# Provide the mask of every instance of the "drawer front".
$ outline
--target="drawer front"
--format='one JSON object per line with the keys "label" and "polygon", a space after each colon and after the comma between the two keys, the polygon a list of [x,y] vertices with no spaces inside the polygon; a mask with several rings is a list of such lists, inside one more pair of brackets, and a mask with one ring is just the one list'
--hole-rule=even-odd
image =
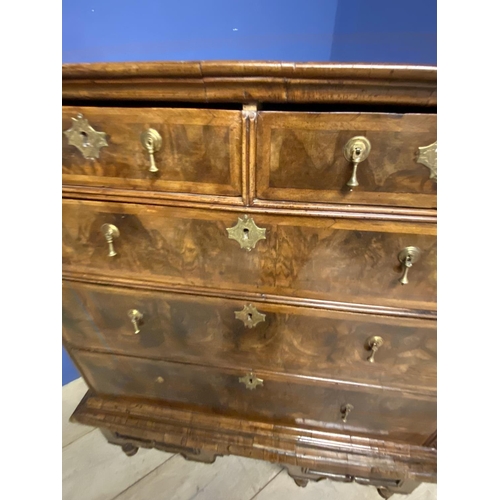
{"label": "drawer front", "polygon": [[[304,113],[262,112],[258,114],[257,131],[257,198],[271,200],[357,204],[431,208],[436,207],[436,181],[430,178],[431,170],[417,161],[420,147],[429,146],[437,140],[436,115],[410,114],[342,113]],[[353,164],[344,156],[344,148],[350,139],[362,135],[369,141],[371,148],[367,158],[359,163],[357,169],[357,180],[359,185],[350,189],[348,184],[353,172]]]}
{"label": "drawer front", "polygon": [[[137,290],[64,281],[63,286],[63,336],[67,344],[81,348],[145,357],[229,367],[242,367],[343,380],[375,385],[436,390],[436,325],[434,321],[405,318],[394,318],[261,303],[250,304],[243,301]],[[134,310],[138,311],[137,329],[128,312]]]}
{"label": "drawer front", "polygon": [[[301,297],[326,300],[426,310],[436,310],[436,226],[423,224],[368,222],[338,219],[262,215],[254,214],[255,224],[266,231],[265,239],[258,241],[251,251],[242,250],[239,242],[229,238],[227,228],[234,227],[243,214],[213,210],[185,209],[139,205],[65,200],[63,204],[63,269],[82,274],[94,273],[112,278],[130,278],[181,286],[200,287]],[[398,256],[401,250],[410,246],[419,247],[421,258],[408,271],[409,284],[402,286],[400,282],[403,272]],[[113,240],[115,256],[110,258],[108,244],[101,230],[103,224],[111,224],[119,229],[120,236]]]}
{"label": "drawer front", "polygon": [[[299,424],[361,435],[377,436],[421,445],[436,428],[436,406],[434,398],[415,397],[398,391],[370,390],[338,384],[323,384],[318,381],[308,380],[298,383],[292,378],[264,375],[256,371],[251,376],[264,381],[251,391],[242,380],[248,373],[244,370],[221,370],[203,366],[189,365],[115,355],[108,355],[72,350],[72,355],[91,387],[97,394],[163,401],[173,405],[230,415],[237,415],[247,419],[269,420],[275,423]],[[343,423],[346,405],[353,406]]]}
{"label": "drawer front", "polygon": [[[241,113],[237,111],[200,109],[63,107],[63,131],[75,129],[70,138],[67,133],[63,133],[63,184],[141,190],[235,196],[241,196]],[[158,172],[150,172],[151,156],[141,141],[141,135],[150,129],[156,130],[161,135],[161,147],[152,154]],[[86,158],[87,152],[100,138],[90,131],[79,121],[73,121],[80,113],[94,130],[105,134],[107,145],[98,149],[98,158]],[[84,139],[88,145],[78,147],[72,144],[81,145]]]}

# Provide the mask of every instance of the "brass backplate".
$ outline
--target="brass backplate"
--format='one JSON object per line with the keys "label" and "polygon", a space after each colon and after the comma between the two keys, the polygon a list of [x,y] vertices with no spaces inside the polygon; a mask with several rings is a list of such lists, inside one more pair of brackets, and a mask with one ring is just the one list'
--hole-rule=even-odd
{"label": "brass backplate", "polygon": [[[344,147],[344,155],[347,161],[351,162],[355,159],[357,163],[364,161],[368,156],[371,150],[371,143],[366,137],[362,136],[355,136],[346,143]],[[359,155],[355,157],[353,154],[356,149],[359,149]]]}
{"label": "brass backplate", "polygon": [[365,349],[368,350],[372,350],[373,346],[381,347],[382,346],[384,342],[382,337],[378,336],[371,336],[366,340],[365,345]]}
{"label": "brass backplate", "polygon": [[155,152],[159,151],[162,145],[162,140],[161,136],[157,130],[150,128],[142,133],[140,138],[142,146],[149,152]]}
{"label": "brass backplate", "polygon": [[120,236],[120,233],[118,229],[115,225],[106,223],[101,226],[101,231],[105,236],[109,236],[113,238],[116,238]]}
{"label": "brass backplate", "polygon": [[421,254],[421,250],[417,247],[409,246],[400,251],[399,255],[398,253],[398,258],[401,263],[404,263],[409,256],[411,260],[412,265],[413,264],[418,261]]}
{"label": "brass backplate", "polygon": [[233,228],[226,228],[228,234],[228,238],[236,240],[240,244],[241,248],[250,251],[253,249],[258,241],[266,238],[265,234],[267,229],[263,228],[259,228],[255,223],[253,219],[244,214],[243,218],[238,217],[238,222]]}
{"label": "brass backplate", "polygon": [[417,163],[420,163],[426,166],[430,170],[430,174],[429,178],[433,180],[437,183],[437,140],[436,142],[428,146],[418,148],[419,152],[418,151]]}
{"label": "brass backplate", "polygon": [[108,146],[105,133],[96,131],[83,116],[82,114],[78,114],[76,118],[72,118],[72,127],[64,132],[70,145],[75,146],[82,154],[87,159],[94,159],[99,158],[100,150],[103,147]]}

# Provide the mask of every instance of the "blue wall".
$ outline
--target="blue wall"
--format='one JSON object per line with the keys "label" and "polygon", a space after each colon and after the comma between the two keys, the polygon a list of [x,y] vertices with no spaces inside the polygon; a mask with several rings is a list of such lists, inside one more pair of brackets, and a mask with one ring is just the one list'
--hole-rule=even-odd
{"label": "blue wall", "polygon": [[[182,0],[102,0],[98,2],[82,2],[74,0],[63,0],[62,41],[62,63],[82,62],[189,60],[239,60],[323,61],[436,64],[436,0],[251,0]],[[77,372],[63,348],[63,385],[78,377]]]}

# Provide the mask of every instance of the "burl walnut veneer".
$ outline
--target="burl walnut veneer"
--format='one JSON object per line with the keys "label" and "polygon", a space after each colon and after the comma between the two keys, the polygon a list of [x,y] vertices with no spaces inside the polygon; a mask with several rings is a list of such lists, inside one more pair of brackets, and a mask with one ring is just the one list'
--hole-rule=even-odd
{"label": "burl walnut veneer", "polygon": [[437,183],[436,68],[426,67],[238,62],[79,64],[63,65],[63,343],[90,388],[72,417],[74,421],[100,428],[110,443],[120,445],[130,457],[141,447],[177,452],[189,459],[212,463],[219,455],[234,454],[276,462],[286,467],[299,486],[325,478],[376,486],[382,497],[411,492],[420,482],[436,482],[436,189]]}

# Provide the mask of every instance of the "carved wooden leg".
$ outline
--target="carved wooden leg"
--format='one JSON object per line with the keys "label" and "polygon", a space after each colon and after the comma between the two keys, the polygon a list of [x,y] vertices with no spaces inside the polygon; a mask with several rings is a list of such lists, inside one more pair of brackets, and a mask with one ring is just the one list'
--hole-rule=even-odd
{"label": "carved wooden leg", "polygon": [[413,492],[421,483],[414,481],[406,480],[402,482],[397,486],[392,486],[382,487],[376,488],[380,496],[385,499],[389,499],[392,495],[396,494],[407,495]]}
{"label": "carved wooden leg", "polygon": [[197,449],[192,452],[182,451],[180,453],[186,460],[210,464],[215,463],[216,458],[221,455],[210,452],[205,451],[201,449],[199,450]]}
{"label": "carved wooden leg", "polygon": [[383,487],[379,487],[381,488],[377,488],[377,490],[379,494],[382,498],[387,499],[391,497],[394,493],[390,492],[387,488]]}
{"label": "carved wooden leg", "polygon": [[309,481],[310,480],[304,479],[294,478],[294,481],[297,486],[302,487],[306,487]]}
{"label": "carved wooden leg", "polygon": [[139,448],[131,444],[128,443],[121,446],[122,449],[125,454],[130,457],[136,454],[137,453]]}

